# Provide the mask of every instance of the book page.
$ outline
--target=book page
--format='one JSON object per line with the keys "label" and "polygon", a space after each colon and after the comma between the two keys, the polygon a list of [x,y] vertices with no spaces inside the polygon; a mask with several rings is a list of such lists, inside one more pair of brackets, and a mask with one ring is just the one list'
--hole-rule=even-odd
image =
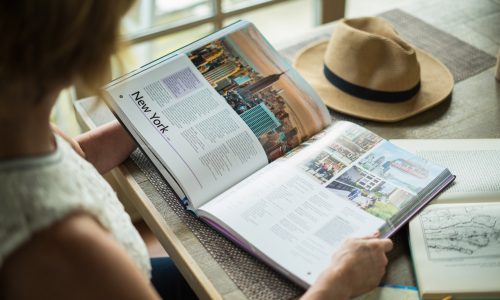
{"label": "book page", "polygon": [[272,265],[284,267],[299,284],[310,285],[328,263],[332,254],[346,238],[369,235],[380,229],[384,235],[401,224],[423,200],[418,195],[446,170],[438,167],[397,148],[368,130],[348,122],[338,122],[329,128],[294,150],[286,156],[263,168],[242,182],[200,208],[200,215],[217,221],[243,240],[260,256],[267,257]]}
{"label": "book page", "polygon": [[268,168],[253,179],[254,181],[230,190],[201,207],[198,214],[204,217],[206,212],[220,224],[224,224],[242,240],[247,242],[247,246],[252,248],[254,253],[261,253],[264,257],[268,257],[274,266],[282,266],[290,276],[303,286],[310,286],[329,263],[331,256],[344,240],[349,237],[370,235],[383,225],[384,221],[359,209],[354,205],[335,195],[296,169],[283,164],[278,167],[274,165],[273,172]]}
{"label": "book page", "polygon": [[271,46],[252,24],[240,21],[225,29],[155,61],[108,85],[109,101],[119,118],[137,140],[147,154],[166,178],[174,178],[175,185],[179,185],[187,196],[193,210],[227,189],[266,164],[282,156],[328,125],[331,121],[327,108],[314,91]]}
{"label": "book page", "polygon": [[447,167],[457,178],[443,194],[433,201],[433,203],[474,202],[485,202],[498,201],[500,198],[500,158],[500,139],[438,139],[436,140],[392,140],[392,142],[422,157]]}
{"label": "book page", "polygon": [[454,295],[465,294],[475,295],[475,299],[479,299],[481,294],[494,293],[500,297],[500,203],[451,204],[437,204],[429,206],[416,218],[410,224],[410,240],[413,259],[420,291],[425,295],[438,294],[450,294]]}
{"label": "book page", "polygon": [[453,184],[418,216],[410,224],[410,246],[420,290],[425,299],[450,295],[460,298],[477,299],[491,299],[500,297],[500,287],[497,282],[500,275],[500,162],[500,140],[494,139],[439,139],[437,140],[397,140],[393,142],[421,156],[447,165],[457,178]]}
{"label": "book page", "polygon": [[218,92],[249,127],[262,145],[270,162],[280,157],[330,124],[331,119],[326,107],[314,90],[304,80],[277,52],[265,39],[253,24],[247,23],[247,25],[216,40],[185,52],[192,62],[210,85]]}
{"label": "book page", "polygon": [[129,123],[142,138],[148,147],[176,179],[194,207],[199,206],[263,166],[267,164],[267,157],[259,141],[247,125],[231,108],[227,103],[205,80],[197,70],[186,55],[179,55],[165,63],[148,70],[140,77],[131,78],[108,88],[114,110],[119,112],[128,119]]}

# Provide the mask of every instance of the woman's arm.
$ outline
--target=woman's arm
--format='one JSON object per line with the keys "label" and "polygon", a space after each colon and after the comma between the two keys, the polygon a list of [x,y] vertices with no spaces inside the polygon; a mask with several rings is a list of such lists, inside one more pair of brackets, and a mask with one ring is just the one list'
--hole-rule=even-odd
{"label": "woman's arm", "polygon": [[53,131],[62,137],[70,143],[76,152],[77,152],[88,161],[102,174],[106,173],[124,161],[132,152],[137,146],[135,142],[125,129],[121,125],[118,121],[113,121],[82,134],[73,139],[66,135],[54,126],[52,126]]}
{"label": "woman's arm", "polygon": [[107,172],[121,163],[128,157],[137,146],[135,142],[126,130],[121,125],[118,121],[113,121],[81,135],[76,138],[76,140],[85,155],[86,160],[93,164],[96,169],[102,174]]}
{"label": "woman's arm", "polygon": [[138,267],[121,246],[88,214],[80,213],[68,217],[45,230],[36,234],[24,245],[8,257],[0,270],[0,299],[138,299],[159,299],[158,295],[146,277],[140,271]]}

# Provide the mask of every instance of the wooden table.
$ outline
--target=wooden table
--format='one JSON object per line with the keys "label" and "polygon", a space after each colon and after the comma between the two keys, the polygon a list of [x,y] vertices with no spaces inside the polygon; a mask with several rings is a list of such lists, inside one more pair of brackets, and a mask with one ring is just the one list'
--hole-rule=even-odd
{"label": "wooden table", "polygon": [[[155,189],[133,162],[129,161],[118,169],[114,170],[112,174],[124,195],[130,199],[162,244],[200,298],[220,299],[218,298],[245,299],[244,295],[176,214],[160,212],[146,195],[155,193]],[[397,123],[388,124],[372,122],[363,123],[365,127],[388,139],[415,138],[500,138],[500,83],[494,79],[495,68],[490,68],[455,85],[451,102],[447,101],[435,108],[411,118]],[[491,55],[496,56],[500,48],[500,1],[485,1],[452,0],[438,1],[426,0],[412,2],[400,8],[422,20],[482,50]],[[395,237],[397,247],[391,254],[385,283],[405,285],[415,285],[408,249],[406,229],[402,229]],[[114,118],[110,112],[102,106],[95,110],[90,109],[94,100],[87,99],[76,103],[76,107],[83,125],[88,129]],[[286,45],[278,45],[281,50],[331,31],[333,23],[318,28],[309,34],[298,38]],[[288,51],[284,54],[290,59],[294,55],[293,51]]]}

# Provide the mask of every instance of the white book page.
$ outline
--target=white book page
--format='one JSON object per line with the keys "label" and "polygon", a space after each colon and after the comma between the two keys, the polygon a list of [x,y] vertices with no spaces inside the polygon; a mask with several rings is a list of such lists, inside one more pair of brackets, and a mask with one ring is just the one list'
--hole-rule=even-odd
{"label": "white book page", "polygon": [[410,224],[410,239],[415,268],[420,291],[425,294],[447,293],[454,294],[466,293],[479,294],[495,291],[497,296],[500,296],[500,203],[475,203],[473,204],[438,204],[429,206],[416,218]]}
{"label": "white book page", "polygon": [[496,296],[500,295],[499,277],[500,273],[500,140],[494,139],[439,139],[437,140],[393,140],[392,142],[418,155],[447,166],[457,177],[453,185],[423,210],[423,212],[410,222],[410,240],[413,259],[420,291],[425,297],[432,295],[443,295],[472,294],[471,298],[479,299],[489,292],[496,291]]}
{"label": "white book page", "polygon": [[267,157],[259,141],[247,125],[202,76],[186,55],[180,55],[145,71],[140,75],[111,86],[107,90],[112,99],[110,103],[115,111],[120,111],[122,116],[126,116],[132,125],[149,147],[167,168],[181,186],[194,208],[198,207],[257,170],[267,164]]}
{"label": "white book page", "polygon": [[[271,165],[267,166],[252,177],[252,181],[245,180],[245,184],[240,184],[200,208],[200,214],[207,212],[224,224],[273,262],[283,268],[305,286],[311,285],[329,263],[331,256],[347,237],[371,235],[386,222],[358,208],[348,201],[327,190],[316,181],[294,167],[276,161]],[[260,193],[254,193],[257,186]]]}
{"label": "white book page", "polygon": [[327,265],[332,255],[345,238],[369,235],[385,225],[386,221],[405,209],[409,203],[415,200],[415,195],[366,170],[362,163],[366,161],[370,154],[379,152],[388,146],[386,141],[362,128],[353,124],[337,123],[316,136],[287,157],[275,161],[200,208],[199,214],[210,219],[216,219],[216,222],[236,235],[259,254],[263,254],[271,264],[282,267],[304,286],[310,285]]}
{"label": "white book page", "polygon": [[391,142],[426,159],[447,167],[456,178],[452,185],[441,195],[431,203],[453,203],[476,202],[494,202],[500,200],[500,139],[447,139],[425,140],[391,140]]}

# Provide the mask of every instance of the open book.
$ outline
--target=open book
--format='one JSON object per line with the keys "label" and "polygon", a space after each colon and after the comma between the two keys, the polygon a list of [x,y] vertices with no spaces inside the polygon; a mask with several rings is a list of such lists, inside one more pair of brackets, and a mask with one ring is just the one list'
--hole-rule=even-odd
{"label": "open book", "polygon": [[332,254],[346,237],[369,235],[379,229],[383,236],[389,236],[454,179],[448,170],[412,155],[359,126],[346,122],[331,122],[329,112],[310,86],[292,69],[266,41],[251,23],[240,21],[224,29],[144,66],[106,86],[107,103],[179,196],[186,207],[216,229],[302,286],[309,286],[328,264]]}
{"label": "open book", "polygon": [[455,299],[500,299],[500,140],[496,139],[487,140],[470,139],[466,140],[399,140],[393,142],[413,151],[419,155],[447,165],[453,173],[457,175],[457,181],[443,194],[423,210],[410,224],[410,247],[420,293],[423,299],[440,299],[450,295]]}

